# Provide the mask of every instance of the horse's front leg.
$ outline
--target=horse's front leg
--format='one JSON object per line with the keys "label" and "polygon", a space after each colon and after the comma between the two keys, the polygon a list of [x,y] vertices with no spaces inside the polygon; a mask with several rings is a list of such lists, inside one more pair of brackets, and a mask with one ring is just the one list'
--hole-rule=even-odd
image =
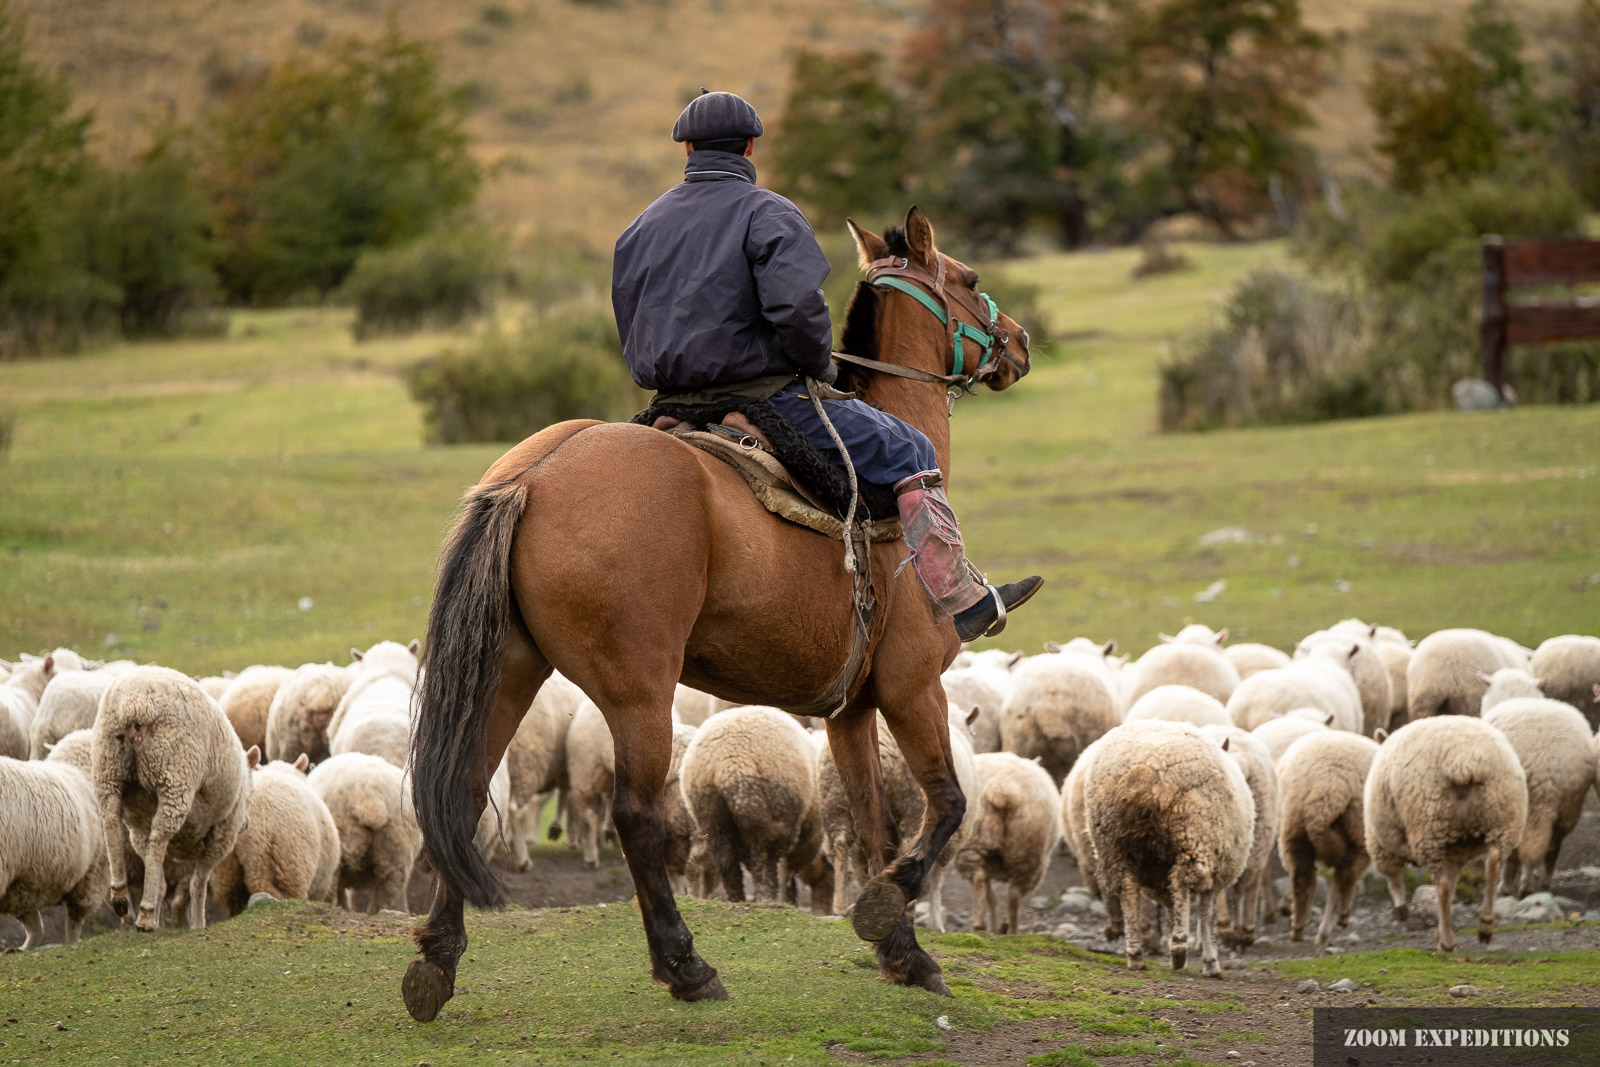
{"label": "horse's front leg", "polygon": [[949,738],[948,705],[936,678],[931,686],[905,702],[893,702],[885,695],[884,714],[908,767],[923,790],[925,803],[921,827],[910,845],[863,890],[852,920],[858,936],[875,943],[881,973],[888,979],[949,995],[937,964],[918,944],[905,908],[920,895],[926,878],[964,817],[966,801],[956,778]]}

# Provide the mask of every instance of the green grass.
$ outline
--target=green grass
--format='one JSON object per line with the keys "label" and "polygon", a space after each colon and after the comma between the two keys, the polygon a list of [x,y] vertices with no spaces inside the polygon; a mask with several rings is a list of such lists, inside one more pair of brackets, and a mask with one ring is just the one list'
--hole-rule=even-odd
{"label": "green grass", "polygon": [[1411,1004],[1463,1003],[1448,996],[1449,988],[1463,984],[1475,985],[1485,996],[1484,1002],[1499,1006],[1558,1006],[1589,1002],[1600,959],[1600,951],[1507,953],[1481,954],[1475,941],[1469,949],[1463,944],[1463,954],[1444,955],[1418,949],[1396,949],[1303,960],[1274,962],[1270,968],[1295,982],[1310,977],[1327,984],[1348,976],[1361,982],[1363,994],[1371,981],[1371,992]]}
{"label": "green grass", "polygon": [[434,1063],[617,1060],[633,1063],[828,1063],[830,1047],[882,1059],[919,1055],[936,1062],[946,1040],[934,1020],[943,1015],[956,1030],[986,1031],[1006,1021],[1060,1017],[1075,1027],[1053,1041],[1080,1041],[1088,1056],[1120,1056],[1129,1044],[1092,1035],[1135,1033],[1174,1044],[1173,1028],[1148,1014],[1178,1007],[1228,1007],[1233,998],[1224,985],[1201,983],[1192,1002],[1140,997],[1141,978],[1046,938],[932,937],[956,997],[950,1000],[878,981],[869,952],[844,923],[820,921],[789,908],[681,901],[702,953],[720,968],[733,999],[724,1003],[680,1004],[650,982],[637,911],[630,905],[471,915],[471,942],[458,977],[458,995],[435,1024],[419,1027],[404,1016],[398,982],[413,953],[401,921],[345,917],[322,905],[268,904],[200,933],[109,933],[76,946],[0,958],[0,1062],[44,1063],[193,1061]]}
{"label": "green grass", "polygon": [[[1531,644],[1556,633],[1592,631],[1600,600],[1600,408],[1531,408],[1488,416],[1429,415],[1192,435],[1155,432],[1155,380],[1168,340],[1215,312],[1219,298],[1242,272],[1285,259],[1278,243],[1188,247],[1195,270],[1131,282],[1135,250],[1027,259],[1008,269],[1040,285],[1055,328],[1070,339],[1036,353],[1036,371],[1015,390],[965,399],[956,410],[953,491],[975,560],[997,578],[1038,570],[1050,581],[998,643],[1028,649],[1082,633],[1138,651],[1192,618],[1230,627],[1232,637],[1283,645],[1349,614],[1397,625],[1417,635],[1444,626],[1483,626]],[[438,334],[356,346],[342,311],[239,312],[229,338],[116,346],[79,357],[0,365],[0,409],[16,412],[15,439],[0,474],[0,655],[66,644],[96,653],[159,661],[197,673],[271,662],[342,659],[350,646],[422,634],[434,556],[458,496],[502,450],[499,446],[421,447],[421,414],[404,393],[399,368],[454,341]],[[1201,547],[1201,535],[1231,525],[1259,539]],[[1197,604],[1193,596],[1219,578],[1228,586],[1216,603]]]}

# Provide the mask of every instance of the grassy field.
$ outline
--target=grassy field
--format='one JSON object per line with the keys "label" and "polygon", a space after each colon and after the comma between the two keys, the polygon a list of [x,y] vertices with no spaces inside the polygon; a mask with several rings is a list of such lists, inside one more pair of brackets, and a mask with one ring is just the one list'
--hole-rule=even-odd
{"label": "grassy field", "polygon": [[[788,908],[685,900],[682,905],[702,953],[721,969],[732,998],[725,1003],[678,1004],[649,980],[637,912],[631,904],[473,915],[456,998],[434,1025],[418,1026],[405,1017],[398,994],[399,978],[412,955],[404,920],[347,915],[315,904],[268,904],[200,933],[106,934],[72,948],[0,957],[0,1061],[25,1064],[198,1062],[423,1064],[557,1062],[816,1064],[886,1059],[929,1067],[955,1061],[1075,1066],[1158,1062],[1186,1067],[1227,1062],[1229,1049],[1261,1050],[1291,1033],[1304,1046],[1310,1003],[1280,1004],[1286,979],[1351,973],[1351,958],[1278,965],[1284,976],[1254,969],[1218,983],[1155,968],[1141,975],[1047,937],[927,936],[955,993],[951,1001],[877,981],[869,953],[842,922],[817,920]],[[1495,990],[1495,1005],[1581,1003],[1600,957],[1592,951],[1467,961],[1406,950],[1369,955],[1356,973],[1375,975],[1368,996],[1386,1004],[1443,1002],[1447,987],[1468,980]]]}
{"label": "grassy field", "polygon": [[[1168,340],[1211,313],[1233,278],[1284,257],[1277,244],[1191,247],[1196,270],[1131,283],[1132,251],[1027,259],[1008,269],[1040,285],[1056,330],[1079,336],[1036,353],[1037,370],[1016,390],[962,400],[956,413],[954,494],[975,560],[998,576],[1038,568],[1050,583],[1000,640],[1019,649],[1084,633],[1138,650],[1193,618],[1231,627],[1234,636],[1287,645],[1319,626],[1353,613],[1420,633],[1446,626],[1484,626],[1531,644],[1554,633],[1593,632],[1600,607],[1600,409],[1532,408],[1489,416],[1442,414],[1170,437],[1154,431],[1155,376]],[[16,412],[15,442],[0,472],[0,654],[68,644],[94,653],[152,659],[193,672],[344,657],[349,646],[421,635],[435,554],[457,497],[501,451],[500,446],[422,447],[420,417],[397,375],[405,364],[455,341],[439,335],[355,345],[341,311],[238,313],[228,339],[115,346],[79,357],[0,365],[0,407]],[[1242,540],[1203,545],[1206,533],[1233,526]],[[1218,579],[1228,584],[1215,603],[1193,599]]]}

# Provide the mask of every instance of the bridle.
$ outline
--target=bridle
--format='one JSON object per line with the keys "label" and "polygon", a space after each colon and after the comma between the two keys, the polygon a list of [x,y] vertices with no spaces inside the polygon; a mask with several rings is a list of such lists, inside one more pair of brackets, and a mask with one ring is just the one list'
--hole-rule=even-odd
{"label": "bridle", "polygon": [[[937,276],[911,263],[904,257],[890,257],[873,261],[866,266],[867,283],[879,289],[891,289],[909,295],[929,311],[946,327],[951,372],[941,375],[838,351],[833,357],[853,365],[907,379],[944,385],[949,390],[951,403],[963,393],[971,393],[975,384],[993,374],[999,361],[1011,366],[1020,380],[1031,367],[1008,352],[1009,334],[1000,327],[998,305],[985,293],[974,293],[963,287],[945,288],[946,259],[941,255]],[[976,364],[969,371],[966,365],[966,344],[970,342],[980,352]],[[950,310],[952,301],[983,326],[959,320]]]}

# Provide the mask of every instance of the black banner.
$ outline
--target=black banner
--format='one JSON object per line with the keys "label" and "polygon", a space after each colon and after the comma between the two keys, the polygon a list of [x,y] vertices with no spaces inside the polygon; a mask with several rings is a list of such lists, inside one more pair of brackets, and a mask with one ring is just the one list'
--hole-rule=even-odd
{"label": "black banner", "polygon": [[1591,1067],[1600,1064],[1600,1010],[1589,1008],[1455,1008],[1399,1007],[1391,1008],[1313,1009],[1314,1067]]}

